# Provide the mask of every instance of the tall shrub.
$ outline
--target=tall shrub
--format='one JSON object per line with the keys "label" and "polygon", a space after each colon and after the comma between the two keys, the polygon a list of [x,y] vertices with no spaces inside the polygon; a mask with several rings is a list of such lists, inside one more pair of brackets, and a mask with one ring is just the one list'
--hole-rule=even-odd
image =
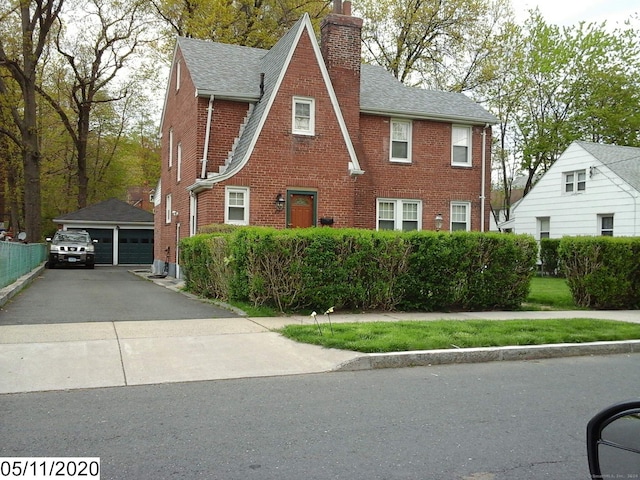
{"label": "tall shrub", "polygon": [[585,307],[601,309],[636,309],[640,307],[640,250],[640,238],[586,237],[565,237],[561,241],[558,251],[575,304]]}

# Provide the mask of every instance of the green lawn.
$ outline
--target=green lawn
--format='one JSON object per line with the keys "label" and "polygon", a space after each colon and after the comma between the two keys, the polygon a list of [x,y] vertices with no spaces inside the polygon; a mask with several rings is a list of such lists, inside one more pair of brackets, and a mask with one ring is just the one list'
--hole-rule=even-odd
{"label": "green lawn", "polygon": [[332,324],[333,334],[328,323],[321,324],[322,335],[317,325],[289,325],[279,330],[284,336],[297,341],[328,347],[367,353],[479,347],[528,345],[640,339],[640,324],[600,320],[574,318],[558,320],[458,321],[423,321],[352,323]]}
{"label": "green lawn", "polygon": [[581,309],[575,305],[568,286],[564,278],[545,277],[536,277],[532,278],[530,286],[530,292],[523,308],[568,310]]}

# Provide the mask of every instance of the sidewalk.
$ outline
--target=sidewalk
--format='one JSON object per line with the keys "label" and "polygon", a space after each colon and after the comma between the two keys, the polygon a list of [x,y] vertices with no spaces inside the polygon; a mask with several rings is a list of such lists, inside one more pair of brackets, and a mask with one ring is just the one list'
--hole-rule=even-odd
{"label": "sidewalk", "polygon": [[[271,330],[293,323],[313,324],[311,316],[233,318],[64,324],[0,326],[0,393],[9,393],[119,386],[286,375],[451,363],[533,359],[566,356],[640,352],[640,341],[491,348],[445,350],[383,354],[364,354],[297,343],[283,337]],[[358,322],[443,319],[456,320],[480,319],[501,320],[512,319],[571,318],[576,317],[621,320],[640,323],[640,313],[636,311],[555,311],[551,312],[465,312],[452,314],[424,313],[332,314],[331,322]],[[152,280],[168,288],[178,290],[180,285],[173,278]]]}

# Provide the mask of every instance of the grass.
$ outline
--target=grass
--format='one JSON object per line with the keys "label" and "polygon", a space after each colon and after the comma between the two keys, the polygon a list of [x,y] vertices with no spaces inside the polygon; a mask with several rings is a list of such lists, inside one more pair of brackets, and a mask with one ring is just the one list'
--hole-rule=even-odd
{"label": "grass", "polygon": [[532,278],[530,286],[530,292],[527,298],[525,308],[545,309],[568,310],[580,309],[575,304],[568,286],[565,279],[561,278],[547,277],[536,277]]}
{"label": "grass", "polygon": [[424,321],[353,323],[345,323],[333,324],[333,334],[328,324],[322,324],[322,336],[316,325],[289,325],[279,330],[284,336],[299,342],[320,345],[325,347],[356,351],[366,353],[480,347],[530,345],[640,339],[640,324],[611,321],[575,318],[558,320],[458,321]]}

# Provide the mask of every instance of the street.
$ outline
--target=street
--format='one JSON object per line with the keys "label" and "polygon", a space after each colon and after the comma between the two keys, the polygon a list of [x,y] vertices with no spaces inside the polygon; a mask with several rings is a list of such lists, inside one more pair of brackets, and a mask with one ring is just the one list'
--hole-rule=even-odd
{"label": "street", "polygon": [[103,479],[172,479],[176,478],[245,479],[438,479],[443,480],[588,479],[585,443],[586,422],[602,408],[617,401],[640,396],[636,380],[640,354],[597,357],[580,357],[550,360],[439,366],[264,378],[4,395],[0,396],[2,456],[100,456]]}

